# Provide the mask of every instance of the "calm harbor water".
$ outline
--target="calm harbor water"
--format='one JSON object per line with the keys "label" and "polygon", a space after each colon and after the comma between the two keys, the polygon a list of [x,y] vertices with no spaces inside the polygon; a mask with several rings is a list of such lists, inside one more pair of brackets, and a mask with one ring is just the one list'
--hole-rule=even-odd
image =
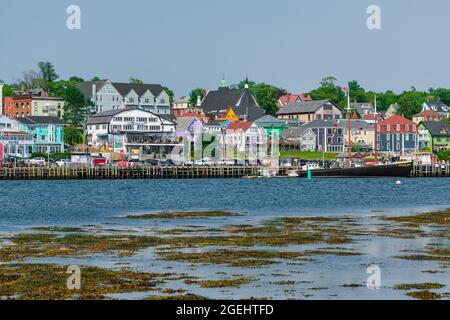
{"label": "calm harbor water", "polygon": [[[369,216],[405,214],[450,207],[450,198],[448,194],[450,179],[404,179],[399,187],[392,178],[374,179],[316,179],[310,182],[304,179],[170,180],[78,181],[0,181],[0,235],[12,232],[28,232],[31,226],[110,226],[136,233],[147,234],[152,230],[198,227],[216,228],[227,225],[254,224],[274,217],[297,216],[338,216],[347,215],[359,217],[364,225],[377,228]],[[188,263],[161,260],[154,248],[149,248],[131,257],[120,257],[112,255],[100,255],[87,258],[50,258],[29,260],[35,262],[87,265],[115,268],[123,264],[146,272],[166,272],[185,273],[205,280],[244,276],[256,280],[239,288],[207,289],[187,285],[181,281],[167,284],[167,289],[185,289],[192,293],[212,298],[234,299],[261,298],[286,299],[388,299],[407,298],[402,291],[392,289],[395,284],[404,283],[436,282],[446,286],[441,292],[448,292],[450,285],[450,273],[435,262],[411,261],[392,258],[406,250],[419,250],[440,240],[429,238],[406,239],[375,237],[367,240],[346,245],[347,249],[361,252],[359,256],[319,256],[316,261],[294,265],[282,263],[261,268],[244,268],[215,265],[192,265]],[[118,216],[179,210],[188,211],[213,209],[230,211],[243,214],[239,216],[192,219],[180,219],[166,220],[117,219]],[[382,268],[383,282],[381,290],[368,290],[364,285],[368,276],[366,271],[367,265],[377,264]],[[259,248],[270,250],[302,251],[324,248],[324,244],[313,245],[309,244],[275,248]],[[149,292],[114,296],[118,298],[144,298]],[[294,281],[297,285],[274,285],[275,281]],[[439,270],[437,274],[423,272],[428,269]],[[195,248],[191,250],[206,250],[215,248]],[[442,245],[450,245],[443,238]]]}
{"label": "calm harbor water", "polygon": [[362,213],[374,210],[390,211],[398,213],[425,210],[430,208],[450,206],[450,198],[448,194],[450,179],[404,179],[402,186],[397,186],[392,178],[378,179],[317,179],[309,182],[304,179],[173,180],[124,180],[100,181],[0,181],[0,230],[5,230],[19,226],[100,223],[114,216],[132,213],[148,213],[169,210],[204,210],[219,209],[248,214],[249,216],[266,217],[289,215],[334,215],[354,213]]}

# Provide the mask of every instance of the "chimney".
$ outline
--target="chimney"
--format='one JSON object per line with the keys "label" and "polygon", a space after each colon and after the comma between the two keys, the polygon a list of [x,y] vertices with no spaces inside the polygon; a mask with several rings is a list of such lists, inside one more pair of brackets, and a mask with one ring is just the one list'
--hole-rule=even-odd
{"label": "chimney", "polygon": [[0,115],[3,115],[3,86],[4,85],[0,84]]}

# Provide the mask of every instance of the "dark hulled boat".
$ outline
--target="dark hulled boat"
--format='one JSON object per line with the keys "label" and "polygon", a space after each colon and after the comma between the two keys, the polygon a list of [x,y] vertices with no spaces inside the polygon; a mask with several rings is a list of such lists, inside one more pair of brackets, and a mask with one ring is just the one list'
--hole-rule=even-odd
{"label": "dark hulled boat", "polygon": [[[318,170],[312,170],[311,173],[312,177],[380,177],[410,177],[411,175],[413,164],[412,162],[402,162],[404,163],[399,163],[383,165],[365,166],[359,167],[345,168],[341,168]],[[299,177],[305,177],[308,175],[307,171],[299,171]]]}

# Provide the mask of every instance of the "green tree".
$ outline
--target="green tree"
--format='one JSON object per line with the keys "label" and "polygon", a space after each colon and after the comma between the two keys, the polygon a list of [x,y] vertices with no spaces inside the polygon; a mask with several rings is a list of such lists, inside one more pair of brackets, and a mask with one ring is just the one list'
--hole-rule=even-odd
{"label": "green tree", "polygon": [[347,103],[346,102],[346,94],[342,90],[342,88],[336,85],[336,78],[332,77],[326,77],[322,79],[319,88],[313,90],[308,94],[315,100],[331,100],[342,108],[346,107]]}
{"label": "green tree", "polygon": [[364,88],[361,87],[356,80],[354,80],[349,83],[350,95],[352,101],[358,102],[365,103],[370,101],[368,96]]}
{"label": "green tree", "polygon": [[69,125],[64,127],[64,143],[67,145],[72,145],[70,146],[78,145],[84,143],[84,131],[81,129],[73,125]]}
{"label": "green tree", "polygon": [[433,98],[434,99],[442,102],[448,105],[450,105],[450,89],[438,88],[439,89],[432,90],[430,93]]}
{"label": "green tree", "polygon": [[202,101],[206,94],[206,90],[201,88],[194,88],[196,89],[192,89],[190,94],[190,98],[189,102],[190,106],[196,106],[197,104],[198,95]]}
{"label": "green tree", "polygon": [[101,80],[98,76],[94,76],[91,80],[92,81],[100,81]]}
{"label": "green tree", "polygon": [[398,102],[400,106],[397,113],[400,114],[409,119],[412,119],[413,116],[421,111],[423,102],[425,102],[427,95],[425,92],[415,91],[404,91],[399,97]]}
{"label": "green tree", "polygon": [[[14,96],[15,94],[14,90],[13,89],[10,85],[6,84],[3,85],[2,93],[4,97]],[[0,80],[0,84],[3,84],[2,80],[1,82]]]}
{"label": "green tree", "polygon": [[63,96],[65,101],[64,114],[64,119],[67,123],[76,127],[81,127],[85,122],[89,107],[93,104],[89,100],[85,98],[82,92],[77,88],[73,86],[68,86],[65,90]]}
{"label": "green tree", "polygon": [[42,77],[46,82],[52,82],[58,79],[60,77],[59,76],[56,72],[54,67],[52,63],[42,61],[38,63],[38,67],[39,67]]}
{"label": "green tree", "polygon": [[130,77],[129,80],[131,84],[144,84],[143,80],[138,79],[133,77]]}
{"label": "green tree", "polygon": [[80,77],[74,76],[73,76],[69,78],[69,81],[75,84],[82,83],[84,82],[84,79]]}
{"label": "green tree", "polygon": [[168,94],[169,98],[170,105],[172,105],[174,101],[174,94],[173,90],[172,90],[166,86],[162,88],[164,89],[164,91]]}

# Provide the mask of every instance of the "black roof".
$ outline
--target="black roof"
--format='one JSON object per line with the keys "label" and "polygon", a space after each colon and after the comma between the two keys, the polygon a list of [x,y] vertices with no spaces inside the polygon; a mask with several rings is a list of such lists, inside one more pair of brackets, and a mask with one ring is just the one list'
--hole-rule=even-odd
{"label": "black roof", "polygon": [[[434,136],[445,136],[449,137],[450,135],[450,126],[446,123],[442,121],[425,121],[421,122],[430,133]],[[442,133],[444,129],[445,133]]]}
{"label": "black roof", "polygon": [[20,117],[14,119],[24,124],[64,124],[64,123],[61,119],[57,117],[47,116],[28,116],[24,117]]}
{"label": "black roof", "polygon": [[214,113],[212,114],[224,113],[231,106],[238,117],[243,118],[245,115],[250,122],[260,118],[265,115],[265,111],[258,104],[256,100],[247,88],[243,89],[238,89],[220,88],[219,90],[211,91],[206,95],[202,102],[201,107],[205,113]]}

